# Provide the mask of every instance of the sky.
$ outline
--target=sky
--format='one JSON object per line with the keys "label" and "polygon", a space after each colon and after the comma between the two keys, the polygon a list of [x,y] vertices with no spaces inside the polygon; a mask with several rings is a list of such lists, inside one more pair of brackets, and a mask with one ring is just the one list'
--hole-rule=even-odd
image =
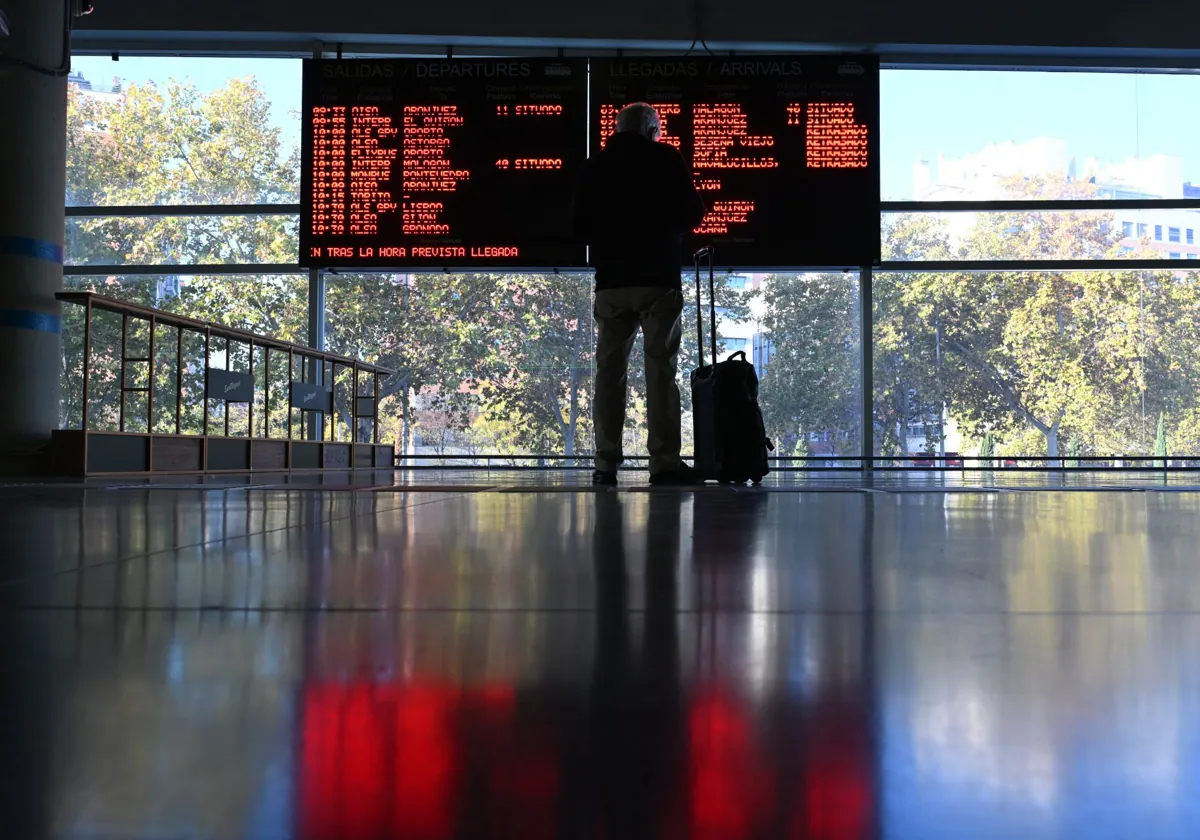
{"label": "sky", "polygon": [[[1023,142],[1042,135],[1067,140],[1069,152],[1081,161],[1090,157],[1113,162],[1165,153],[1182,157],[1185,181],[1200,182],[1200,75],[930,70],[884,70],[881,81],[881,179],[884,199],[912,198],[912,166],[920,158],[935,160],[939,153],[952,158],[981,150],[990,143]],[[301,76],[300,59],[124,57],[117,63],[106,57],[75,57],[72,66],[99,87],[118,75],[126,84],[190,78],[202,92],[219,89],[229,78],[255,76],[272,102],[272,123],[281,128],[285,144],[298,143]]]}

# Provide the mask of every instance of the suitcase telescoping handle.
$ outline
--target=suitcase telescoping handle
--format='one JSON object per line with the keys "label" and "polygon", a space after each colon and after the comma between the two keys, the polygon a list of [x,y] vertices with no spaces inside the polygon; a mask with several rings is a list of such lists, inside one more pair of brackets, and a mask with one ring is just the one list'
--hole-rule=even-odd
{"label": "suitcase telescoping handle", "polygon": [[693,256],[696,274],[697,320],[698,354],[699,368],[704,368],[704,336],[702,314],[702,296],[701,263],[707,258],[709,277],[710,321],[710,348],[714,366],[717,358],[717,333],[715,295],[715,275],[713,249],[709,247],[704,247],[696,251]]}

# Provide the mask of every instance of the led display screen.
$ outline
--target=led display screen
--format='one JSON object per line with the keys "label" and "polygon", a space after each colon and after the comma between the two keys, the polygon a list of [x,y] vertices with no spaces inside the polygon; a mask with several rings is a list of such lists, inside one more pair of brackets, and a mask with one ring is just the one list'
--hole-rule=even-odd
{"label": "led display screen", "polygon": [[684,264],[698,246],[712,246],[717,264],[734,267],[849,267],[878,262],[880,247],[878,121],[879,63],[873,56],[773,56],[592,59],[590,67],[592,148],[599,148],[615,130],[617,112],[626,104],[643,100],[657,107],[663,124],[662,140],[679,148],[708,207],[706,218],[685,245]]}
{"label": "led display screen", "polygon": [[585,263],[585,248],[570,239],[569,210],[573,182],[587,154],[587,65],[585,60],[515,59],[400,59],[392,60],[309,60],[304,65],[300,252],[303,265],[342,267],[578,267]]}

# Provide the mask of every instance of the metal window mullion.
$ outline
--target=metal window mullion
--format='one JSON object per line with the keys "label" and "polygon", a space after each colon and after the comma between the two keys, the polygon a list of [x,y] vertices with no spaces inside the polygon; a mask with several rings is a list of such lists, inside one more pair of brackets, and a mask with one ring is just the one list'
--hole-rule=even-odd
{"label": "metal window mullion", "polygon": [[861,413],[860,446],[861,464],[866,471],[874,467],[873,389],[873,358],[874,354],[873,339],[873,268],[868,265],[861,268],[859,278],[860,314],[860,365]]}
{"label": "metal window mullion", "polygon": [[1124,270],[1173,272],[1178,271],[1200,271],[1200,261],[1180,259],[1048,259],[1044,260],[925,260],[901,261],[887,260],[874,267],[878,271],[909,273],[919,272],[932,273],[977,272],[1061,272],[1084,271],[1120,271]]}
{"label": "metal window mullion", "polygon": [[[325,349],[325,315],[326,293],[325,273],[320,269],[312,267],[309,271],[308,300],[308,346],[322,353]],[[307,360],[307,378],[310,383],[324,385],[324,360],[318,356]],[[309,439],[324,440],[324,414],[314,415],[310,413],[307,424],[307,434]]]}
{"label": "metal window mullion", "polygon": [[204,275],[220,276],[237,275],[255,276],[260,275],[301,274],[306,270],[297,263],[225,263],[221,264],[161,264],[139,265],[110,264],[106,265],[63,265],[63,276],[148,276],[171,275],[189,276]]}
{"label": "metal window mullion", "polygon": [[917,201],[882,201],[880,205],[881,213],[890,214],[950,213],[963,212],[993,213],[1014,212],[1063,212],[1097,210],[1137,210],[1200,209],[1200,198],[1180,198],[1176,199],[1067,199],[973,200]]}

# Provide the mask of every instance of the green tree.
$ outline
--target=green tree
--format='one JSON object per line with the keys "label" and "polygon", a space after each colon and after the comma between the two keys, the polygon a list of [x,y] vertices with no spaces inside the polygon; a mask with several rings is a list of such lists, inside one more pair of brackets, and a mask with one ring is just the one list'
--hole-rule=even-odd
{"label": "green tree", "polygon": [[[295,200],[299,181],[297,150],[283,148],[279,130],[269,126],[269,100],[253,78],[231,80],[221,89],[203,95],[189,82],[170,81],[164,91],[152,83],[126,87],[117,100],[100,99],[71,87],[67,115],[67,202],[84,206],[261,203]],[[81,218],[68,226],[67,251],[71,262],[113,264],[296,262],[297,255],[297,220],[287,216],[185,216]]]}
{"label": "green tree", "polygon": [[[992,427],[1011,437],[1026,426],[1042,434],[1048,456],[1058,456],[1060,435],[1067,430],[1093,440],[1103,427],[1122,428],[1128,409],[1148,387],[1148,364],[1162,331],[1145,305],[1146,287],[1138,272],[1098,271],[1064,273],[1034,271],[931,274],[909,277],[901,294],[902,311],[914,313],[925,329],[901,328],[913,345],[927,345],[930,325],[940,355],[935,364],[937,383],[961,429],[970,437]],[[1092,258],[1116,255],[1111,213],[1027,213],[981,214],[972,228],[951,251],[966,259]],[[1010,192],[1025,197],[1088,198],[1095,193],[1092,185],[1041,179],[1011,181]]]}
{"label": "green tree", "polygon": [[[873,279],[873,327],[874,341],[873,400],[876,437],[881,454],[908,455],[908,427],[928,424],[940,417],[940,408],[949,398],[941,369],[936,319],[930,319],[921,295],[938,288],[939,274],[917,273],[876,273]],[[888,217],[882,230],[884,257],[894,260],[944,260],[950,257],[950,235],[946,221],[938,216],[916,214]]]}
{"label": "green tree", "polygon": [[[590,278],[573,275],[537,274],[430,274],[386,275],[364,274],[331,277],[327,294],[327,340],[332,350],[397,370],[381,387],[382,414],[396,441],[407,447],[411,435],[413,402],[457,413],[463,429],[474,424],[474,411],[512,428],[512,434],[494,440],[512,449],[577,457],[591,451],[590,401],[595,336]],[[629,367],[633,402],[644,396],[643,356],[637,344]],[[738,291],[722,287],[718,298],[731,317],[746,318],[748,311]],[[683,367],[695,349],[694,305],[684,315]],[[638,412],[630,411],[630,423],[638,423]]]}
{"label": "green tree", "polygon": [[594,346],[591,289],[582,278],[549,274],[541,275],[496,275],[496,291],[487,318],[491,336],[490,351],[472,385],[478,389],[482,409],[490,419],[506,422],[513,427],[517,444],[529,451],[540,453],[560,453],[573,458],[582,447],[584,434],[590,430],[590,391]]}
{"label": "green tree", "polygon": [[[283,148],[278,130],[268,127],[269,101],[253,79],[235,79],[219,90],[201,95],[192,84],[172,81],[162,91],[154,84],[128,86],[117,99],[95,97],[70,87],[67,118],[67,202],[72,204],[93,205],[249,202],[294,200],[298,183],[298,151]],[[157,217],[74,219],[66,227],[66,255],[69,262],[111,265],[291,262],[296,258],[296,220],[288,217]],[[305,321],[306,277],[273,275],[154,278],[117,275],[71,279],[66,285],[294,341],[302,340]],[[115,426],[119,396],[116,379],[119,366],[120,318],[99,318],[93,325],[93,427]],[[78,425],[81,399],[82,330],[64,331],[64,426]],[[174,382],[167,376],[168,348],[177,345],[173,335],[157,336],[154,429],[174,431]],[[191,333],[186,335],[184,430],[200,429],[203,355]],[[150,365],[135,363],[127,375],[144,387]],[[279,432],[287,419],[277,411],[272,424]],[[231,361],[249,365],[248,356],[239,360],[236,346]],[[275,391],[286,390],[286,382],[275,382]],[[148,335],[135,338],[147,349]]]}
{"label": "green tree", "polygon": [[488,323],[496,291],[493,277],[486,275],[429,274],[339,274],[328,277],[326,303],[326,343],[331,351],[396,371],[381,383],[379,416],[385,441],[399,444],[407,451],[415,421],[416,400],[462,417],[470,402],[470,392],[462,387],[482,366],[494,337]]}
{"label": "green tree", "polygon": [[834,430],[848,434],[835,436],[837,447],[856,450],[859,424],[859,359],[860,345],[857,277],[844,274],[789,274],[769,274],[762,283],[763,318],[762,329],[773,351],[761,378],[760,399],[768,435],[778,442],[783,451],[791,452],[808,432]]}

